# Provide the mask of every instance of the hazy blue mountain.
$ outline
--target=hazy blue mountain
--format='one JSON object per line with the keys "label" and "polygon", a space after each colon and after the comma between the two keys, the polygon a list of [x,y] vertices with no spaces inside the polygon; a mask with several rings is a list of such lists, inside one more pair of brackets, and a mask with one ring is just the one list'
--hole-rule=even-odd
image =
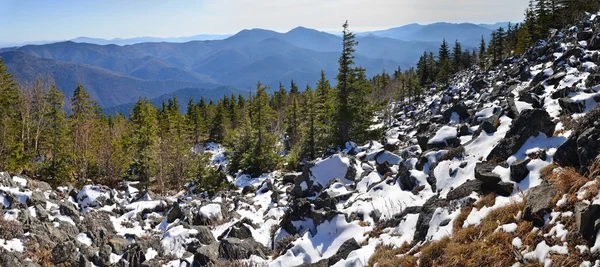
{"label": "hazy blue mountain", "polygon": [[[259,29],[244,30],[223,40],[195,41],[181,43],[149,42],[122,46],[113,44],[102,45],[69,41],[42,45],[32,45],[0,49],[0,53],[7,52],[9,70],[15,73],[18,80],[25,82],[32,81],[41,75],[54,76],[60,88],[69,96],[78,81],[93,91],[92,96],[106,108],[129,103],[141,96],[152,98],[172,93],[183,88],[193,88],[200,91],[226,85],[244,90],[253,89],[258,81],[276,89],[280,82],[288,85],[292,79],[303,88],[307,85],[314,86],[319,78],[320,70],[324,70],[333,84],[337,71],[342,42],[341,37],[312,29],[299,27],[285,33]],[[400,67],[406,69],[414,65],[423,51],[436,51],[440,41],[407,41],[371,35],[357,37],[356,64],[366,69],[369,76],[385,71],[391,72]],[[224,87],[209,92],[215,96]]]}
{"label": "hazy blue mountain", "polygon": [[88,43],[93,44],[104,45],[113,44],[122,46],[149,42],[163,42],[180,43],[192,41],[219,40],[221,40],[231,36],[231,34],[201,34],[197,35],[184,37],[160,38],[161,37],[149,37],[123,38],[106,39],[98,38],[84,37],[80,37],[70,40],[77,43]]}
{"label": "hazy blue mountain", "polygon": [[98,101],[101,106],[108,107],[132,102],[137,100],[141,96],[152,98],[168,93],[180,88],[191,87],[209,89],[214,89],[220,85],[215,84],[196,82],[165,80],[161,81],[155,80],[145,80],[125,74],[93,66],[78,63],[66,62],[50,59],[39,58],[19,52],[6,52],[0,54],[9,70],[13,73],[15,78],[23,83],[32,82],[41,77],[52,77],[56,83],[58,88],[64,92],[67,98],[71,97],[78,82],[83,83],[94,100]]}
{"label": "hazy blue mountain", "polygon": [[453,23],[440,22],[426,25],[414,24],[410,24],[400,27],[377,31],[366,32],[360,33],[360,36],[375,36],[386,37],[406,41],[440,42],[443,38],[452,43],[457,39],[464,45],[472,47],[477,47],[482,36],[489,41],[492,31],[502,26],[506,28],[508,22],[502,22],[494,24]]}

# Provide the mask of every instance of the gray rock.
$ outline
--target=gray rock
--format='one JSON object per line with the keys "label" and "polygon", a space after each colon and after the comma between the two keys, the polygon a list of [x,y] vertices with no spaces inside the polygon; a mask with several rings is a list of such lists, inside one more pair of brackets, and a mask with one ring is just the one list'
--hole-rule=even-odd
{"label": "gray rock", "polygon": [[109,246],[112,248],[112,252],[118,255],[121,255],[130,244],[131,243],[127,240],[120,237],[115,237],[108,240],[108,242]]}
{"label": "gray rock", "polygon": [[560,98],[558,101],[560,106],[562,109],[562,113],[570,115],[570,114],[579,113],[583,112],[585,109],[585,104],[583,103],[574,101],[570,98]]}
{"label": "gray rock", "polygon": [[194,226],[190,228],[197,230],[199,232],[195,236],[201,243],[205,245],[209,245],[215,243],[216,239],[215,240],[214,236],[209,228],[205,226]]}
{"label": "gray rock", "polygon": [[247,259],[253,255],[266,259],[268,254],[268,250],[265,246],[258,242],[252,239],[246,239],[242,240],[235,238],[227,238],[222,240],[221,241],[219,247],[219,256],[227,260],[234,260]]}
{"label": "gray rock", "polygon": [[146,253],[139,244],[134,243],[134,244],[129,245],[125,251],[124,252],[122,258],[120,262],[126,264],[125,266],[134,267],[141,267],[142,263],[146,260],[145,257],[145,253]]}
{"label": "gray rock", "polygon": [[588,205],[584,203],[577,203],[575,207],[575,211],[576,223],[578,231],[581,235],[588,243],[590,246],[594,244],[596,239],[596,235],[600,229],[600,205]]}
{"label": "gray rock", "polygon": [[298,172],[294,172],[296,173],[288,173],[284,174],[282,178],[282,182],[285,184],[293,184],[296,178],[302,175],[302,173]]}
{"label": "gray rock", "polygon": [[588,43],[587,49],[590,50],[600,50],[600,34],[596,34],[593,38],[592,37]]}
{"label": "gray rock", "polygon": [[[451,117],[453,113],[457,113],[459,116],[461,121],[469,117],[468,108],[463,102],[457,104],[443,112],[443,119],[445,123],[449,122]],[[424,152],[427,149],[423,149]]]}
{"label": "gray rock", "polygon": [[498,160],[505,160],[517,152],[527,140],[530,136],[537,136],[541,132],[548,136],[553,136],[554,133],[555,125],[548,113],[542,109],[531,109],[527,110],[524,110],[512,123],[511,127],[502,140],[497,144],[487,156],[487,160],[495,159]]}
{"label": "gray rock", "polygon": [[215,243],[207,246],[203,246],[197,249],[194,254],[194,261],[193,259],[194,266],[211,266],[219,261],[219,244]]}
{"label": "gray rock", "polygon": [[582,168],[586,168],[592,164],[592,163],[600,153],[600,126],[596,124],[596,127],[590,128],[582,132],[577,139],[577,152],[580,165]]}
{"label": "gray rock", "polygon": [[172,223],[176,220],[179,219],[183,219],[184,214],[178,202],[174,202],[173,206],[169,211],[166,217],[168,223]]}
{"label": "gray rock", "polygon": [[497,174],[492,172],[493,170],[497,165],[486,162],[480,162],[476,164],[474,171],[474,175],[476,179],[484,183],[489,184],[496,184],[501,181],[501,177]]}
{"label": "gray rock", "polygon": [[551,76],[547,79],[546,78],[546,83],[549,85],[554,85],[561,81],[565,76],[566,78],[566,72],[559,72]]}
{"label": "gray rock", "polygon": [[361,247],[354,238],[349,239],[343,243],[337,251],[335,255],[329,258],[328,261],[329,266],[331,266],[343,259],[346,259],[347,257],[351,252],[361,248]]}
{"label": "gray rock", "polygon": [[482,188],[483,182],[479,181],[481,180],[473,179],[475,180],[469,180],[464,183],[456,188],[449,191],[446,197],[447,200],[453,200],[460,199],[466,197],[470,195],[474,192],[480,193],[482,192]]}
{"label": "gray rock", "polygon": [[527,166],[531,160],[532,159],[527,158],[527,159],[515,162],[510,167],[510,177],[511,181],[517,182],[517,183],[522,181],[522,180],[526,178],[529,173]]}
{"label": "gray rock", "polygon": [[498,195],[507,197],[511,195],[514,189],[514,184],[509,182],[499,182],[499,183],[493,186],[493,191]]}
{"label": "gray rock", "polygon": [[409,169],[405,164],[401,163],[398,167],[398,171],[397,175],[395,179],[397,183],[399,183],[401,189],[405,191],[411,191],[419,185],[417,179],[410,174],[410,170]]}
{"label": "gray rock", "polygon": [[577,150],[577,134],[572,134],[564,143],[557,147],[557,149],[553,157],[553,161],[559,165],[565,167],[579,167],[579,158]]}
{"label": "gray rock", "polygon": [[415,233],[415,239],[419,241],[425,241],[429,227],[429,222],[431,221],[433,214],[435,210],[439,205],[440,201],[437,196],[433,196],[425,202],[425,203],[421,208],[417,221]]}
{"label": "gray rock", "polygon": [[528,190],[525,196],[525,208],[523,214],[523,219],[528,221],[532,221],[534,225],[539,227],[544,225],[544,216],[552,211],[553,204],[552,200],[555,196],[557,192],[556,189],[546,182],[545,182]]}
{"label": "gray rock", "polygon": [[78,255],[77,248],[71,240],[67,242],[61,243],[54,247],[51,253],[52,257],[52,262],[55,264],[66,264],[68,265],[77,263]]}

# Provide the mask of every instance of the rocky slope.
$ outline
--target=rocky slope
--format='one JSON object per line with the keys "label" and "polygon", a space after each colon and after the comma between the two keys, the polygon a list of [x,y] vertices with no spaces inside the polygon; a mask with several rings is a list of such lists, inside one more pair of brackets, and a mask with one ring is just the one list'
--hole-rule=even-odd
{"label": "rocky slope", "polygon": [[[90,185],[81,189],[65,188],[51,189],[47,184],[21,176],[0,175],[0,208],[4,219],[0,228],[0,265],[5,266],[71,265],[86,266],[194,266],[237,264],[265,266],[365,266],[383,249],[406,247],[400,256],[411,256],[411,264],[440,265],[430,261],[428,246],[466,229],[492,225],[494,232],[508,233],[510,255],[503,260],[516,266],[522,264],[599,266],[600,185],[593,165],[600,151],[600,73],[600,14],[590,14],[577,25],[552,33],[549,39],[528,50],[524,55],[512,58],[486,72],[471,68],[456,75],[447,89],[439,91],[433,89],[418,103],[395,103],[389,107],[391,116],[378,126],[386,129],[384,139],[361,146],[349,143],[346,149],[305,165],[300,173],[272,172],[257,178],[241,175],[229,178],[238,188],[210,198],[194,193],[194,184],[175,196],[161,196],[141,192],[135,183],[124,183],[118,188]],[[517,207],[507,220],[489,220],[508,207]],[[210,145],[216,164],[222,164],[222,147]]]}

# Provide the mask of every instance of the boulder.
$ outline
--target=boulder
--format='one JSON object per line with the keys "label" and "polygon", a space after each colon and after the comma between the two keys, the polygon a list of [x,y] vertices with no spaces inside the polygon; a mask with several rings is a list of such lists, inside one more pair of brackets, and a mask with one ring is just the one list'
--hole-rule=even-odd
{"label": "boulder", "polygon": [[552,199],[556,196],[557,192],[556,189],[546,182],[539,185],[529,189],[526,193],[525,198],[525,208],[523,214],[523,219],[528,221],[532,221],[535,226],[540,227],[544,225],[544,216],[552,211],[553,204]]}
{"label": "boulder", "polygon": [[596,158],[600,153],[600,128],[598,125],[595,127],[589,128],[580,134],[577,139],[577,152],[580,165],[582,168],[586,168],[591,165]]}
{"label": "boulder", "polygon": [[134,243],[127,247],[123,254],[120,262],[121,262],[127,265],[124,266],[135,267],[141,267],[142,263],[146,260],[145,255],[146,251],[144,251],[142,247],[138,244]]}
{"label": "boulder", "polygon": [[51,254],[53,263],[58,265],[59,264],[71,265],[76,263],[78,258],[78,253],[77,248],[71,240],[67,242],[61,243],[55,246],[52,250]]}
{"label": "boulder", "polygon": [[425,241],[429,228],[429,223],[431,220],[436,208],[439,206],[440,201],[437,196],[433,196],[425,202],[421,208],[417,221],[416,228],[414,236],[415,240],[421,241]]}
{"label": "boulder", "polygon": [[303,174],[299,172],[295,172],[293,173],[288,173],[284,174],[282,178],[282,182],[285,184],[294,184],[294,182],[296,179],[298,177],[302,175]]}
{"label": "boulder", "polygon": [[559,165],[565,167],[579,167],[579,159],[577,149],[577,142],[578,136],[572,133],[564,143],[557,147],[557,149],[553,157],[553,161]]}
{"label": "boulder", "polygon": [[478,180],[486,184],[495,184],[500,183],[501,179],[500,175],[497,174],[492,172],[497,165],[489,163],[490,162],[480,162],[476,164],[474,171],[475,172],[474,177]]}
{"label": "boulder", "polygon": [[401,163],[398,167],[398,172],[395,179],[396,182],[399,183],[401,189],[405,191],[411,191],[419,185],[419,184],[416,178],[412,176],[409,169],[405,164]]}
{"label": "boulder", "polygon": [[482,76],[478,78],[474,79],[470,84],[472,88],[476,90],[476,91],[480,91],[480,90],[485,88],[488,84],[487,83]]}
{"label": "boulder", "polygon": [[206,246],[202,246],[199,248],[194,252],[194,257],[193,262],[194,266],[212,266],[218,262],[219,260],[219,244],[215,243],[214,244]]}
{"label": "boulder", "polygon": [[[468,108],[464,103],[461,102],[457,104],[443,112],[443,118],[444,122],[448,123],[449,122],[451,118],[453,113],[457,113],[458,114],[461,121],[469,117]],[[427,149],[423,149],[423,151],[425,150]]]}
{"label": "boulder", "polygon": [[253,239],[246,239],[242,240],[235,238],[227,238],[222,240],[221,240],[218,251],[219,251],[219,257],[223,258],[227,260],[235,260],[248,259],[251,255],[262,257],[260,258],[266,259],[268,254],[268,250],[265,246],[258,242]]}
{"label": "boulder", "polygon": [[173,206],[169,211],[166,217],[168,223],[173,223],[175,220],[180,219],[180,220],[183,219],[184,214],[178,202],[174,202]]}
{"label": "boulder", "polygon": [[509,182],[500,182],[494,185],[493,186],[493,191],[498,195],[506,197],[512,195],[514,188],[514,184]]}
{"label": "boulder", "polygon": [[209,245],[215,243],[216,241],[215,237],[214,236],[209,228],[205,226],[192,226],[191,228],[196,230],[198,232],[195,236],[199,241],[200,242],[205,245]]}
{"label": "boulder", "polygon": [[249,227],[242,221],[238,221],[233,225],[222,233],[217,239],[221,240],[225,238],[232,238],[243,239],[252,238],[252,233]]}
{"label": "boulder", "polygon": [[112,252],[116,254],[121,255],[130,244],[131,242],[123,238],[119,237],[115,237],[108,240],[108,242],[109,246],[112,248]]}
{"label": "boulder", "polygon": [[566,72],[559,72],[555,74],[546,79],[546,83],[549,85],[554,85],[561,81],[565,76],[566,78]]}
{"label": "boulder", "polygon": [[336,254],[328,259],[328,266],[332,266],[339,261],[343,259],[346,259],[347,257],[351,252],[361,248],[361,247],[354,238],[350,238],[343,243],[337,251]]}
{"label": "boulder", "polygon": [[588,43],[587,49],[590,50],[600,50],[600,34],[596,34],[596,35],[592,37]]}
{"label": "boulder", "polygon": [[461,199],[470,195],[474,192],[482,194],[482,188],[483,182],[479,181],[481,180],[473,179],[475,180],[469,180],[457,187],[449,191],[446,197],[447,200],[454,200]]}
{"label": "boulder", "polygon": [[580,113],[584,111],[585,109],[585,104],[580,102],[573,101],[571,98],[566,97],[564,98],[557,99],[562,110],[562,113],[568,115],[576,113]]}
{"label": "boulder", "polygon": [[581,235],[588,243],[591,247],[595,243],[596,235],[600,229],[600,205],[590,205],[583,203],[577,203],[575,206],[575,214],[577,230]]}
{"label": "boulder", "polygon": [[510,177],[511,181],[517,182],[517,183],[522,181],[524,179],[529,175],[529,168],[528,170],[527,165],[532,160],[528,158],[527,159],[518,161],[514,163],[510,166]]}
{"label": "boulder", "polygon": [[495,159],[498,160],[505,160],[517,152],[527,140],[530,136],[537,136],[541,132],[548,136],[553,136],[555,127],[555,124],[548,113],[542,109],[529,109],[523,111],[512,123],[511,127],[504,137],[492,150],[487,156],[487,160]]}

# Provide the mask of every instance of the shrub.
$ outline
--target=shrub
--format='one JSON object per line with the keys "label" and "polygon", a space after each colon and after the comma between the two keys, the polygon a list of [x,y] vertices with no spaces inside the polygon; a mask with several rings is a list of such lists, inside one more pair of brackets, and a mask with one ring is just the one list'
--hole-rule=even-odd
{"label": "shrub", "polygon": [[23,235],[23,231],[21,227],[19,222],[15,221],[8,221],[6,220],[2,217],[0,217],[0,239],[9,240],[16,238],[21,238]]}
{"label": "shrub", "polygon": [[455,158],[461,158],[464,156],[465,150],[463,146],[459,146],[455,148],[451,148],[450,150],[440,157],[440,161],[451,160]]}

